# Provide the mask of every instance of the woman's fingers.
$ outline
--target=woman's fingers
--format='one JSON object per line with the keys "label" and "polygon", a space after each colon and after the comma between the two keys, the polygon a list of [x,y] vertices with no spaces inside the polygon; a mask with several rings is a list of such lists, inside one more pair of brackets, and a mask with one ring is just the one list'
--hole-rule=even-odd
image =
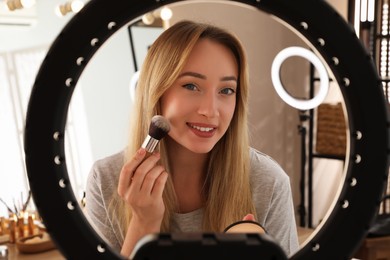
{"label": "woman's fingers", "polygon": [[152,193],[153,186],[155,185],[156,180],[161,174],[164,170],[164,169],[162,166],[158,165],[153,168],[144,176],[143,181],[141,184],[140,191],[148,195]]}
{"label": "woman's fingers", "polygon": [[159,153],[155,153],[150,156],[139,165],[135,170],[131,179],[131,185],[133,189],[137,190],[141,190],[143,184],[150,172],[152,172],[156,171],[156,168],[161,168],[162,170],[162,166],[160,166],[156,165],[160,157]]}
{"label": "woman's fingers", "polygon": [[243,220],[245,221],[249,220],[250,221],[255,221],[255,218],[253,214],[246,214],[248,215],[244,216]]}
{"label": "woman's fingers", "polygon": [[146,153],[144,149],[140,149],[132,159],[127,163],[123,167],[119,178],[118,193],[123,200],[132,210],[133,217],[142,220],[143,225],[160,227],[165,210],[165,206],[163,200],[162,195],[168,175],[165,171],[164,167],[158,164],[160,157],[159,153],[152,154]]}
{"label": "woman's fingers", "polygon": [[144,149],[139,149],[133,158],[127,163],[123,166],[119,177],[118,188],[118,194],[122,197],[124,196],[132,180],[135,169],[141,164],[145,156],[146,152]]}
{"label": "woman's fingers", "polygon": [[152,194],[152,196],[160,198],[162,197],[165,185],[168,178],[168,173],[165,171],[163,171],[158,177],[155,182],[155,183],[151,192]]}
{"label": "woman's fingers", "polygon": [[[119,179],[118,188],[118,194],[128,202],[140,199],[139,195],[143,196],[158,195],[162,196],[162,195],[167,177],[167,173],[163,174],[165,170],[163,167],[157,164],[160,158],[160,154],[156,153],[146,157],[146,152],[144,149],[140,149],[132,159],[123,166]],[[147,198],[145,196],[142,200]]]}

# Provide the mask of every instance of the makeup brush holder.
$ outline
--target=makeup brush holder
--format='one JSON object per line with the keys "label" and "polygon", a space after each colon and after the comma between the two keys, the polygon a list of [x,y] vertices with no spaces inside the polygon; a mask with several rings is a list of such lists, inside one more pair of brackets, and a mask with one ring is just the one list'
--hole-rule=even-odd
{"label": "makeup brush holder", "polygon": [[38,227],[34,224],[35,214],[24,211],[26,212],[21,212],[17,215],[12,213],[9,218],[1,217],[0,220],[0,236],[1,240],[6,239],[10,243],[15,243],[17,239],[22,238],[33,235],[39,233]]}

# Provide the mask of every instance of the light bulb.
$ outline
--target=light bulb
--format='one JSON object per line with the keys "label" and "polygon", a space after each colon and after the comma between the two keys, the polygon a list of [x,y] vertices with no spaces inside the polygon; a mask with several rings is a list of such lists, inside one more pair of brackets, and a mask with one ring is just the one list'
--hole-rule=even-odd
{"label": "light bulb", "polygon": [[160,15],[162,20],[166,21],[170,19],[171,19],[172,15],[172,13],[171,9],[167,7],[163,7],[161,10]]}
{"label": "light bulb", "polygon": [[65,16],[67,13],[72,12],[76,13],[80,11],[84,6],[84,2],[79,0],[72,0],[74,1],[69,1],[64,4],[61,4],[56,7],[55,10],[56,15],[60,17]]}
{"label": "light bulb", "polygon": [[57,5],[55,8],[55,10],[54,10],[56,15],[59,17],[65,16],[64,15],[61,10],[61,5]]}
{"label": "light bulb", "polygon": [[71,10],[75,13],[77,13],[84,7],[84,3],[81,1],[79,0],[75,0],[71,2]]}
{"label": "light bulb", "polygon": [[133,75],[130,80],[129,88],[131,101],[135,102],[135,96],[137,84],[139,79],[140,71],[136,71]]}
{"label": "light bulb", "polygon": [[153,14],[151,13],[147,13],[143,15],[142,18],[142,22],[146,25],[150,25],[154,22],[155,18]]}
{"label": "light bulb", "polygon": [[7,0],[6,3],[6,8],[10,11],[12,11],[23,8],[23,7],[20,1],[11,0]]}
{"label": "light bulb", "polygon": [[36,1],[34,0],[22,0],[20,1],[22,6],[25,8],[29,8],[35,5],[36,3]]}

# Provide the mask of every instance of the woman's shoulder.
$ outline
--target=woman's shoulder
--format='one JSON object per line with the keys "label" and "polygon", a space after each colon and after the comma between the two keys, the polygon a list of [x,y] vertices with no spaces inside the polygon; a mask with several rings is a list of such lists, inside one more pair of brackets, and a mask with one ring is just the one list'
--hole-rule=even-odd
{"label": "woman's shoulder", "polygon": [[122,167],[124,162],[125,151],[123,150],[122,150],[118,152],[107,156],[99,159],[95,161],[94,166],[101,167],[117,167],[119,164],[121,168]]}
{"label": "woman's shoulder", "polygon": [[92,167],[92,171],[94,175],[95,178],[111,180],[115,180],[114,176],[119,176],[119,174],[124,164],[125,152],[121,151],[116,153],[102,158],[95,161]]}
{"label": "woman's shoulder", "polygon": [[[124,163],[124,157],[125,153],[123,151],[116,153],[97,160],[94,163],[88,176],[86,194],[87,192],[87,204],[91,205],[91,207],[100,201],[105,201],[106,205],[110,201],[112,196],[116,190],[120,172]],[[90,200],[93,200],[92,205]],[[91,198],[96,197],[93,199]]]}
{"label": "woman's shoulder", "polygon": [[250,169],[251,178],[256,180],[261,179],[263,182],[268,180],[273,182],[277,181],[280,182],[289,182],[289,177],[280,165],[270,156],[251,147],[250,150],[250,163],[251,171]]}

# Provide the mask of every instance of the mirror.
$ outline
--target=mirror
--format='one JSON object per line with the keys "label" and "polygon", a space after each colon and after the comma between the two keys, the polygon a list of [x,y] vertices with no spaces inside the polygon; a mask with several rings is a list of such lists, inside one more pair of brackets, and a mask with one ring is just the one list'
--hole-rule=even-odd
{"label": "mirror", "polygon": [[[246,6],[229,3],[192,3],[176,4],[170,6],[173,13],[171,23],[184,19],[210,22],[234,31],[243,42],[246,49],[250,65],[251,94],[250,107],[250,128],[253,147],[273,157],[290,176],[295,205],[297,210],[296,219],[299,227],[300,216],[298,211],[301,201],[300,183],[302,179],[301,172],[302,164],[300,127],[309,128],[309,122],[300,120],[301,112],[282,101],[275,91],[271,78],[271,64],[277,53],[289,46],[300,46],[310,49],[306,42],[284,25],[274,20],[267,14]],[[134,63],[129,42],[129,28],[126,26],[121,29],[102,46],[84,70],[77,84],[76,91],[81,90],[83,95],[91,145],[91,153],[94,161],[121,150],[126,143],[128,122],[131,117],[129,110],[132,101],[129,89],[129,85],[141,58],[137,57],[137,64]],[[299,228],[301,244],[305,244],[310,234],[325,218],[334,201],[345,178],[345,172],[343,161],[326,158],[317,159],[313,157],[314,168],[321,170],[313,172],[313,211],[311,228]],[[281,77],[286,89],[295,97],[308,100],[310,87],[310,63],[305,59],[293,57],[283,63]],[[148,47],[163,29],[152,26],[148,27],[138,23],[129,25],[134,40],[136,55],[143,51],[145,55]],[[333,80],[325,102],[332,103],[343,102],[337,83]],[[308,226],[307,215],[308,191],[306,187],[304,205],[306,213],[304,227]],[[233,15],[237,17],[233,21],[220,17],[229,17]],[[219,10],[218,18],[211,13],[215,10]],[[83,172],[85,180],[89,170]],[[304,139],[308,143],[308,133]],[[88,150],[83,150],[82,154],[87,154]]]}
{"label": "mirror", "polygon": [[[174,16],[171,22],[185,18],[210,21],[234,30],[244,42],[251,65],[251,82],[253,86],[253,93],[251,103],[251,130],[253,134],[253,146],[275,158],[291,177],[294,196],[294,201],[299,201],[300,159],[300,136],[296,130],[300,124],[298,111],[285,105],[275,93],[269,76],[270,65],[275,54],[286,46],[294,45],[307,46],[301,39],[266,15],[260,13],[256,10],[235,4],[217,3],[202,4],[190,3],[198,6],[196,15],[192,12],[193,8],[186,5],[172,5],[174,14],[182,14],[182,17]],[[99,51],[84,71],[75,91],[81,90],[85,103],[86,120],[90,139],[91,153],[90,162],[121,149],[125,143],[127,126],[127,122],[130,117],[129,106],[131,102],[128,87],[134,68],[132,67],[127,28],[123,28],[120,32],[116,33]],[[288,79],[287,87],[307,85],[306,73],[299,74],[291,70],[290,65],[286,64],[283,79]],[[210,10],[221,10],[221,5],[226,16],[240,14],[242,23],[229,23],[228,18],[221,21],[210,20],[213,16],[209,14]],[[77,174],[77,167],[73,167],[75,179],[80,178],[82,183],[87,173],[88,164],[86,159],[81,174]],[[332,203],[332,200],[326,204],[318,215],[315,223],[319,223]],[[264,29],[264,36],[254,41],[245,41],[254,35],[258,35],[260,27]],[[343,167],[337,166],[340,173],[336,178],[341,183],[343,179]],[[332,194],[333,199],[339,188],[329,191],[323,191],[317,194]],[[308,64],[301,60],[292,63],[301,62],[303,67],[307,68]],[[74,147],[81,142],[79,141],[74,144],[68,143],[68,148]],[[275,28],[276,33],[269,35],[269,28]],[[102,70],[93,67],[102,67],[103,63],[104,73],[95,73]],[[306,96],[307,93],[296,93],[297,96]],[[76,92],[71,102],[77,102]],[[83,185],[74,185],[74,188],[82,189]],[[69,153],[66,158],[71,158],[75,153]],[[72,172],[72,165],[68,164],[68,170]],[[70,120],[78,121],[75,117],[70,116]],[[250,25],[242,29],[247,24],[254,24],[253,29]],[[111,51],[114,49],[121,50],[120,53]],[[198,17],[199,13],[203,13],[205,17]],[[271,56],[269,45],[273,47]],[[339,97],[339,93],[333,93],[334,96]],[[273,45],[269,43],[274,41],[278,43]],[[80,195],[80,190],[74,193]],[[112,84],[115,77],[115,86]],[[109,134],[112,138],[106,139]],[[92,97],[93,102],[87,98]],[[84,147],[80,149],[84,153]],[[111,131],[107,126],[111,126]],[[109,61],[113,62],[110,66]],[[291,74],[295,77],[290,78]],[[263,73],[268,76],[264,77]],[[337,85],[334,89],[338,89]]]}

